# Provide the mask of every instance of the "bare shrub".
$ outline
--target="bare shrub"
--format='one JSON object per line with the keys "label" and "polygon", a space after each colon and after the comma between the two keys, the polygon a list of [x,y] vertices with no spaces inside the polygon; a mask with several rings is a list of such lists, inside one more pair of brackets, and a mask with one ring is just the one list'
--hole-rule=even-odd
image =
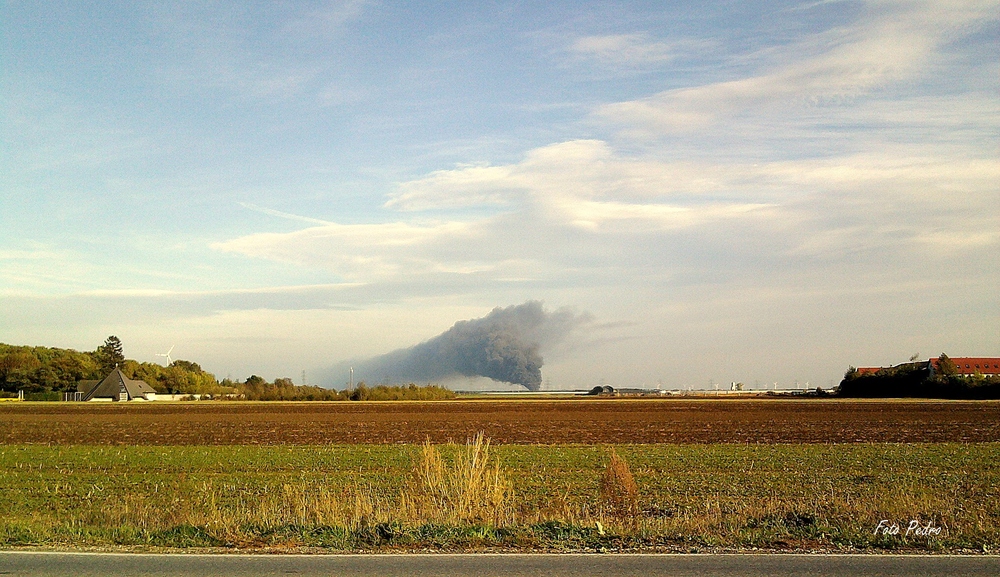
{"label": "bare shrub", "polygon": [[627,462],[612,448],[609,455],[609,459],[601,479],[600,490],[600,498],[602,510],[606,515],[621,518],[630,518],[635,517],[639,514],[638,493],[638,488]]}

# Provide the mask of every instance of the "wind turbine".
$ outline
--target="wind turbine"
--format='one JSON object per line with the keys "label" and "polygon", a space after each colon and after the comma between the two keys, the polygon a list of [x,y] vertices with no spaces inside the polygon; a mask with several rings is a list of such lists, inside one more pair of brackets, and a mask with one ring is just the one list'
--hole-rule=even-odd
{"label": "wind turbine", "polygon": [[169,350],[165,353],[159,353],[155,354],[155,356],[164,357],[166,358],[168,365],[172,364],[172,359],[170,355],[175,345],[172,345]]}

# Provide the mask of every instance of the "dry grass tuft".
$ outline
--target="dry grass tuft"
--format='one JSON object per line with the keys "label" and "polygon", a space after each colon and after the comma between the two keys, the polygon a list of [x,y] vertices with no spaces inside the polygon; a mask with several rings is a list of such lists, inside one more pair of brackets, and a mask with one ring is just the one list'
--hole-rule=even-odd
{"label": "dry grass tuft", "polygon": [[609,455],[609,459],[602,476],[600,487],[600,499],[602,511],[605,515],[618,518],[636,518],[640,511],[638,499],[638,488],[627,462],[612,448]]}
{"label": "dry grass tuft", "polygon": [[430,520],[446,523],[487,523],[498,527],[511,521],[512,515],[510,500],[511,485],[504,470],[495,461],[490,459],[490,440],[481,432],[460,449],[450,467],[445,461],[437,447],[428,442],[424,443],[415,472],[415,479],[401,497],[401,508],[410,519]]}

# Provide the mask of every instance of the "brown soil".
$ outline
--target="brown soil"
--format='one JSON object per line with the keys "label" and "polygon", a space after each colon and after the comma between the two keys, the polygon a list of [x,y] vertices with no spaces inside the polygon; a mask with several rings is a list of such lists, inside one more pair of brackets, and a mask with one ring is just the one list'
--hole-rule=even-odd
{"label": "brown soil", "polygon": [[369,443],[378,444],[463,441],[482,430],[495,443],[516,444],[621,443],[854,443],[891,442],[1000,442],[1000,402],[874,400],[870,401],[766,399],[752,400],[621,399],[609,400],[581,399],[577,400],[475,400],[368,403],[348,402],[276,403],[200,402],[159,404],[23,403],[0,405],[0,444],[210,445]]}

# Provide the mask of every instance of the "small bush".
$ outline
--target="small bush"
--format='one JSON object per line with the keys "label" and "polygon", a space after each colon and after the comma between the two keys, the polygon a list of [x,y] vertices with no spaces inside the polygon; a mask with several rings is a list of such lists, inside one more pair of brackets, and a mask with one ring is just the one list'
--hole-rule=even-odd
{"label": "small bush", "polygon": [[405,535],[405,531],[402,525],[397,522],[381,522],[373,525],[367,525],[361,526],[354,531],[353,535],[356,542],[361,545],[368,546],[373,546],[388,545],[401,538]]}

